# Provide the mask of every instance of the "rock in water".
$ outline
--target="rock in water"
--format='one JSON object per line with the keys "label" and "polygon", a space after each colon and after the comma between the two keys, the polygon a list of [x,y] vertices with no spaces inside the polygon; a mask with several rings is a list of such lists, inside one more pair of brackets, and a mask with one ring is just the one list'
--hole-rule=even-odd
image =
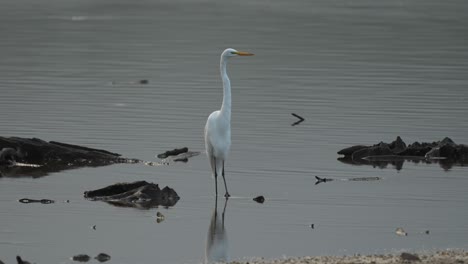
{"label": "rock in water", "polygon": [[111,259],[110,255],[103,253],[99,253],[101,254],[97,254],[99,255],[94,258],[100,262],[105,262]]}
{"label": "rock in water", "polygon": [[265,199],[264,196],[258,196],[252,199],[258,203],[264,203]]}
{"label": "rock in water", "polygon": [[89,256],[85,254],[78,254],[80,255],[73,256],[72,259],[73,261],[84,262],[88,262],[90,260],[90,256]]}

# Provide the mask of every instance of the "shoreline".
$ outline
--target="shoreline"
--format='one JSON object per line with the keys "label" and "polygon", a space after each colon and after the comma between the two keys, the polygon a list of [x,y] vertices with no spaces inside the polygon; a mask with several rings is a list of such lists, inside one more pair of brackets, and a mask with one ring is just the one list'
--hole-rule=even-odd
{"label": "shoreline", "polygon": [[360,254],[344,256],[315,256],[293,257],[289,257],[278,259],[265,259],[261,258],[257,259],[238,261],[232,261],[231,264],[310,264],[314,263],[319,264],[353,264],[357,263],[380,264],[414,263],[431,264],[459,264],[468,263],[468,251],[464,249],[450,249],[448,250],[441,250],[430,253],[426,252],[417,253],[407,252],[396,254],[383,254],[361,255]]}

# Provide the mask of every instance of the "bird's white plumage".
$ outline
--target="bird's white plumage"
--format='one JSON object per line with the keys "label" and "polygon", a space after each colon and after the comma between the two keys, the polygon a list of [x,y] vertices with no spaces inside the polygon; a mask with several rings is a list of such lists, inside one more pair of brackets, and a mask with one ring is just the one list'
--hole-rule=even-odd
{"label": "bird's white plumage", "polygon": [[239,56],[248,56],[253,54],[246,52],[242,52],[229,48],[224,51],[221,55],[220,62],[220,71],[223,84],[223,102],[220,110],[215,111],[209,115],[205,127],[205,146],[212,172],[215,177],[216,194],[217,196],[217,186],[216,179],[218,175],[222,175],[224,181],[226,192],[226,197],[229,197],[229,195],[224,175],[224,165],[229,153],[231,142],[231,87],[229,78],[226,69],[227,60],[232,57]]}
{"label": "bird's white plumage", "polygon": [[[223,161],[227,159],[231,144],[231,136],[230,121],[227,117],[222,115],[220,110],[212,112],[207,120],[205,128],[205,146],[208,157],[210,159],[210,163],[213,175],[217,172],[217,175],[221,175],[222,171]],[[215,173],[215,167],[217,171]]]}

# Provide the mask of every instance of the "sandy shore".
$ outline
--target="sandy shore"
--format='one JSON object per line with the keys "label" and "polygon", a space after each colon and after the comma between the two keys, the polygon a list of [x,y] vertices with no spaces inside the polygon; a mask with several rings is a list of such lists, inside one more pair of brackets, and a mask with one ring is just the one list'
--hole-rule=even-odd
{"label": "sandy shore", "polygon": [[440,264],[459,264],[468,263],[468,252],[465,250],[445,250],[443,251],[439,251],[432,253],[407,253],[383,255],[364,255],[342,256],[317,256],[295,257],[280,259],[266,260],[268,259],[256,259],[238,262],[238,261],[231,262],[231,264],[310,264],[314,263],[321,264],[357,264],[355,263],[377,264],[415,263]]}

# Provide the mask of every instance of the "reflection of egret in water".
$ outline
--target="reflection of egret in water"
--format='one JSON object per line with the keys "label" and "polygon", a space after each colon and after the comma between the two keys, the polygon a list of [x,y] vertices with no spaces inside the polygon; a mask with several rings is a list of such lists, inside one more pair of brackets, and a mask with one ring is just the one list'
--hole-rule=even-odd
{"label": "reflection of egret in water", "polygon": [[215,205],[212,216],[208,232],[207,239],[205,255],[205,263],[229,262],[227,234],[224,226],[225,220],[225,212],[228,200],[226,197],[225,201],[224,206],[221,216],[218,214],[217,205],[217,196],[215,200]]}

